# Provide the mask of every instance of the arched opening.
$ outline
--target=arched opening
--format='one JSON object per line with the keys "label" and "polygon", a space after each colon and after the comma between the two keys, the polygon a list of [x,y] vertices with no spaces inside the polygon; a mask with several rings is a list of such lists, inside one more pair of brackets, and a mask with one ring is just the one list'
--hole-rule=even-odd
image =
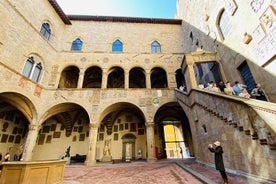
{"label": "arched opening", "polygon": [[[48,113],[44,115],[45,121],[43,121],[41,128],[38,134],[38,138],[33,152],[33,160],[58,159],[60,159],[65,156],[66,149],[70,146],[71,148],[70,150],[71,162],[84,162],[88,151],[87,143],[89,134],[89,117],[86,111],[80,106],[76,104],[72,103],[63,103],[55,106],[46,111]],[[75,159],[77,155],[83,157],[81,158]]]}
{"label": "arched opening", "polygon": [[[124,161],[140,159],[144,159],[147,157],[146,152],[147,148],[146,143],[146,137],[145,118],[141,110],[136,106],[129,103],[124,102],[118,103],[112,105],[105,110],[103,114],[103,119],[99,127],[97,144],[96,151],[96,161],[106,161],[117,160]],[[138,151],[141,151],[141,157],[139,157]]]}
{"label": "arched opening", "polygon": [[58,88],[77,88],[79,75],[79,68],[78,68],[74,66],[70,66],[66,68],[62,71],[59,83]]}
{"label": "arched opening", "polygon": [[151,69],[151,88],[167,88],[168,86],[166,71],[163,69],[159,67],[158,67]]}
{"label": "arched opening", "polygon": [[84,75],[83,88],[101,88],[102,82],[102,69],[98,67],[94,67],[96,66],[92,67],[91,67],[86,70]]}
{"label": "arched opening", "polygon": [[124,80],[125,82],[124,70],[122,68],[118,67],[114,67],[112,68],[111,68],[109,72],[107,84],[107,88],[124,88]]}
{"label": "arched opening", "polygon": [[141,68],[138,67],[131,69],[129,73],[129,88],[146,88],[146,86],[145,71]]}
{"label": "arched opening", "polygon": [[193,146],[192,136],[189,121],[185,113],[179,105],[175,102],[171,102],[166,104],[159,108],[156,114],[154,120],[155,124],[155,129],[156,135],[155,133],[156,141],[155,139],[156,151],[156,155],[159,158],[186,158],[190,157],[194,155]]}
{"label": "arched opening", "polygon": [[184,76],[182,72],[182,71],[181,67],[180,69],[177,69],[175,73],[175,75],[177,86],[178,90],[181,85],[185,85],[186,87],[186,82]]}
{"label": "arched opening", "polygon": [[0,93],[0,125],[1,129],[0,130],[0,143],[1,151],[3,158],[6,153],[10,153],[10,161],[17,161],[21,160],[27,136],[29,129],[29,125],[33,118],[35,118],[35,110],[33,105],[28,98],[22,95],[17,93],[8,92],[6,93]]}

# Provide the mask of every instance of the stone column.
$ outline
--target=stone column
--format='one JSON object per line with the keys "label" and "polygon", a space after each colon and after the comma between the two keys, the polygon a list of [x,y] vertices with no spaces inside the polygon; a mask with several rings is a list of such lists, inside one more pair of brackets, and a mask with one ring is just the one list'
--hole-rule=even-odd
{"label": "stone column", "polygon": [[129,71],[125,71],[125,85],[124,83],[125,87],[123,88],[128,89],[129,87]]}
{"label": "stone column", "polygon": [[101,87],[102,89],[106,89],[107,87],[108,74],[105,69],[104,71],[103,69],[102,80],[102,86]]}
{"label": "stone column", "polygon": [[82,70],[80,73],[79,71],[79,76],[77,88],[80,89],[83,87],[84,73]]}
{"label": "stone column", "polygon": [[88,151],[85,163],[86,166],[91,166],[96,165],[96,145],[97,141],[98,125],[94,123],[92,124],[90,124],[89,138],[88,145]]}
{"label": "stone column", "polygon": [[186,56],[186,61],[183,67],[185,67],[184,74],[184,75],[186,82],[187,92],[188,92],[192,89],[196,89],[198,84],[197,84],[195,76],[194,68],[193,66],[194,64],[193,57],[189,55]]}
{"label": "stone column", "polygon": [[150,81],[151,74],[148,70],[146,73],[146,88],[149,89],[151,88],[151,79]]}
{"label": "stone column", "polygon": [[29,129],[27,137],[25,144],[23,153],[22,158],[23,161],[31,161],[34,147],[35,147],[36,142],[38,135],[38,133],[41,127],[40,125],[29,125]]}
{"label": "stone column", "polygon": [[155,146],[154,129],[154,122],[147,122],[146,125],[147,142],[147,161],[150,162],[154,162],[156,161],[155,152]]}

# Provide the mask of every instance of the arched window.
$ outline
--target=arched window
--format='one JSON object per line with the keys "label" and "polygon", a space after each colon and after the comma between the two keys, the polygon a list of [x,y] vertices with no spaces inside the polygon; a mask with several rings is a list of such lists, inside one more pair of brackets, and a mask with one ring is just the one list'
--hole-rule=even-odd
{"label": "arched window", "polygon": [[32,80],[36,82],[38,82],[39,81],[42,70],[42,66],[41,63],[36,63],[33,58],[34,57],[29,57],[31,58],[28,58],[25,64],[22,74]]}
{"label": "arched window", "polygon": [[51,35],[51,31],[50,27],[48,23],[43,23],[41,27],[40,33],[48,40],[50,39]]}
{"label": "arched window", "polygon": [[122,52],[123,50],[123,45],[121,41],[119,40],[115,40],[117,41],[113,42],[112,48],[112,52]]}
{"label": "arched window", "polygon": [[161,53],[161,46],[157,41],[153,41],[151,45],[151,52],[154,53]]}
{"label": "arched window", "polygon": [[81,51],[82,49],[82,42],[80,38],[75,39],[72,43],[71,48],[72,51]]}
{"label": "arched window", "polygon": [[231,26],[230,21],[226,11],[224,10],[223,9],[218,20],[218,24],[219,30],[223,38],[224,39],[225,39],[229,32],[231,28]]}

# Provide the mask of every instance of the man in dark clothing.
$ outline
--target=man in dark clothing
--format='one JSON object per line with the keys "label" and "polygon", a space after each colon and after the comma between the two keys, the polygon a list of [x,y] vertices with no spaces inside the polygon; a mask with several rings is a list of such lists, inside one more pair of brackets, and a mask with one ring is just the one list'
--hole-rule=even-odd
{"label": "man in dark clothing", "polygon": [[222,80],[220,81],[219,82],[217,85],[218,88],[220,89],[221,93],[225,93],[224,92],[225,85],[223,81]]}
{"label": "man in dark clothing", "polygon": [[253,89],[251,93],[252,96],[259,100],[268,101],[269,101],[269,100],[263,89],[262,90],[261,85],[262,84],[258,83],[254,85],[257,87]]}
{"label": "man in dark clothing", "polygon": [[222,154],[223,154],[223,148],[221,146],[220,142],[218,141],[214,142],[213,144],[209,144],[208,147],[209,150],[214,153],[215,160],[215,164],[216,170],[218,170],[220,173],[224,181],[224,183],[222,184],[228,184],[228,181],[224,166]]}

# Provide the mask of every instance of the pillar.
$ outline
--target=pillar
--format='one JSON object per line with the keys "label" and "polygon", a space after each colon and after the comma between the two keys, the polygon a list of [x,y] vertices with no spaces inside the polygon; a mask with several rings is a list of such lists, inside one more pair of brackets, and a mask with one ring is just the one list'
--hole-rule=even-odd
{"label": "pillar", "polygon": [[155,146],[154,129],[154,122],[147,122],[146,125],[147,142],[147,162],[151,162],[151,163],[156,161],[155,150]]}
{"label": "pillar", "polygon": [[22,158],[23,161],[31,161],[34,147],[35,147],[36,142],[38,135],[38,133],[41,127],[40,125],[29,125],[29,129],[27,137],[25,144],[23,153]]}
{"label": "pillar", "polygon": [[102,84],[101,88],[104,89],[108,88],[107,87],[108,73],[107,74],[106,70],[103,71],[102,80]]}
{"label": "pillar", "polygon": [[150,81],[151,73],[150,72],[146,72],[146,88],[149,89],[151,88],[151,79]]}
{"label": "pillar", "polygon": [[195,74],[193,64],[195,63],[190,63],[187,65],[188,69],[187,72],[188,70],[188,76],[189,76],[188,78],[190,79],[189,84],[190,82],[189,86],[190,84],[190,89],[195,89],[197,88],[197,84],[195,76]]}
{"label": "pillar", "polygon": [[83,87],[84,73],[82,70],[79,74],[79,76],[77,88],[80,89]]}
{"label": "pillar", "polygon": [[91,166],[96,165],[96,145],[97,141],[98,125],[94,123],[92,124],[90,124],[89,138],[88,145],[88,152],[86,158],[85,165],[87,166]]}
{"label": "pillar", "polygon": [[127,89],[129,88],[129,71],[125,71],[125,81],[124,88]]}

